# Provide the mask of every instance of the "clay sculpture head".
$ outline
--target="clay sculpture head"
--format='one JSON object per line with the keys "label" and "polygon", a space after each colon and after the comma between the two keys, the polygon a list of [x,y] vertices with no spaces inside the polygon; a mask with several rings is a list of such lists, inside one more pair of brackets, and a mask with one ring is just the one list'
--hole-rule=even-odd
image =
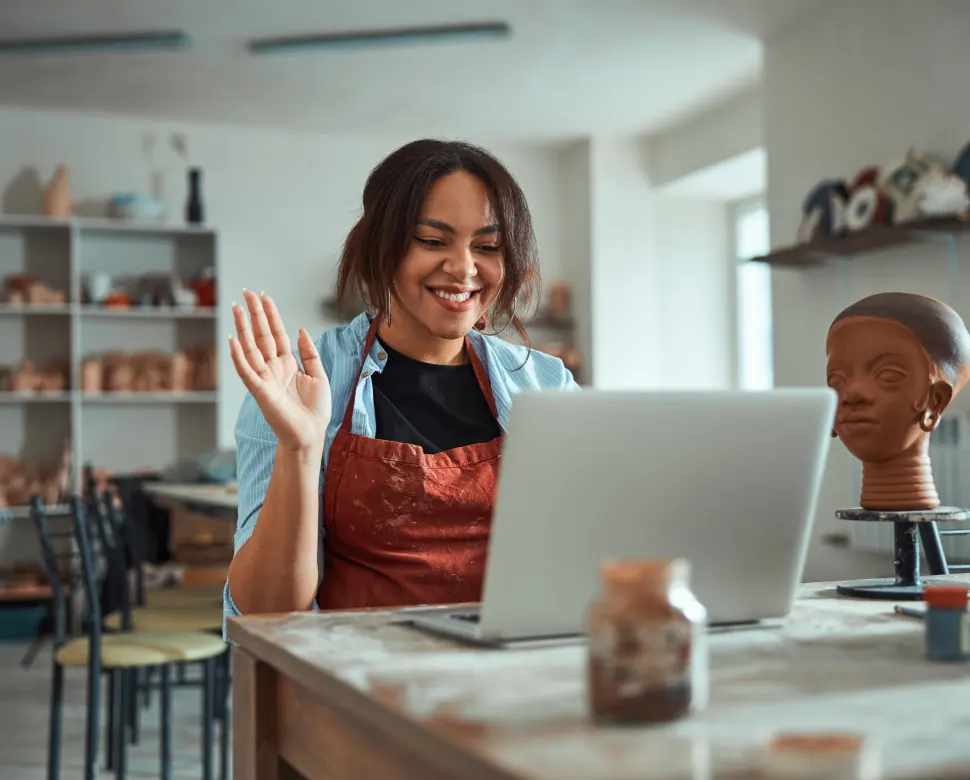
{"label": "clay sculpture head", "polygon": [[826,342],[828,384],[838,393],[838,406],[833,433],[863,465],[861,507],[872,510],[909,511],[936,509],[939,505],[928,454],[930,433],[936,428],[945,409],[970,377],[970,333],[960,316],[950,307],[926,296],[904,293],[881,293],[864,298],[842,311],[831,324]]}

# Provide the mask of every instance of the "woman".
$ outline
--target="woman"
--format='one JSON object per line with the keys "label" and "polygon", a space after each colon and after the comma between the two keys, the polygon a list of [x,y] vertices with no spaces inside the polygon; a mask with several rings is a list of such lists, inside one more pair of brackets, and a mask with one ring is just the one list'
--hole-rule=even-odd
{"label": "woman", "polygon": [[225,597],[226,615],[302,610],[398,606],[480,600],[502,437],[514,393],[527,389],[575,390],[578,386],[560,360],[482,333],[485,326],[520,328],[514,310],[533,299],[538,275],[531,219],[524,196],[510,173],[485,150],[463,143],[422,140],[396,150],[373,170],[363,192],[363,214],[346,240],[338,269],[338,301],[356,293],[369,303],[370,312],[323,334],[316,344],[300,329],[296,345],[302,370],[272,298],[245,292],[246,308],[232,305],[237,335],[229,341],[235,367],[248,390],[236,426],[239,516]]}

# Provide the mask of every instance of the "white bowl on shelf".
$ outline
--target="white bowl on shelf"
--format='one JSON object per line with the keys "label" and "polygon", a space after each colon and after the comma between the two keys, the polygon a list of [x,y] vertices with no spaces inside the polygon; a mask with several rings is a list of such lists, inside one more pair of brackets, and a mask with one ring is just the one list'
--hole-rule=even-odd
{"label": "white bowl on shelf", "polygon": [[124,220],[159,221],[166,216],[166,206],[165,202],[151,196],[139,193],[117,193],[110,198],[110,212],[113,217]]}

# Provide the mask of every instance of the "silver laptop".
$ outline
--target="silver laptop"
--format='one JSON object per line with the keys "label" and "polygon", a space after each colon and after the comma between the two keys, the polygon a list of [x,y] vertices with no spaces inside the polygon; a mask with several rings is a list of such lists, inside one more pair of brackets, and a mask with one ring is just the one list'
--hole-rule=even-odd
{"label": "silver laptop", "polygon": [[583,637],[588,606],[599,590],[599,566],[606,558],[688,558],[692,564],[692,588],[707,609],[711,625],[755,622],[785,616],[791,609],[802,576],[835,410],[835,393],[827,388],[760,391],[628,392],[624,391],[528,392],[515,396],[504,447],[481,605],[420,608],[403,611],[401,616],[425,629],[488,645],[560,637]]}

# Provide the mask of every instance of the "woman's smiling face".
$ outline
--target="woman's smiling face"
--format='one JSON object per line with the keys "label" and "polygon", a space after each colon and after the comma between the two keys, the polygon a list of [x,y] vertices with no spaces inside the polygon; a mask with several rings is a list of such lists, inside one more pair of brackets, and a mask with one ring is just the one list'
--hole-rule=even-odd
{"label": "woman's smiling face", "polygon": [[439,178],[427,194],[408,250],[395,272],[391,306],[391,328],[395,330],[402,325],[423,335],[445,340],[463,339],[487,311],[498,294],[504,278],[503,243],[489,190],[481,179],[463,170]]}

